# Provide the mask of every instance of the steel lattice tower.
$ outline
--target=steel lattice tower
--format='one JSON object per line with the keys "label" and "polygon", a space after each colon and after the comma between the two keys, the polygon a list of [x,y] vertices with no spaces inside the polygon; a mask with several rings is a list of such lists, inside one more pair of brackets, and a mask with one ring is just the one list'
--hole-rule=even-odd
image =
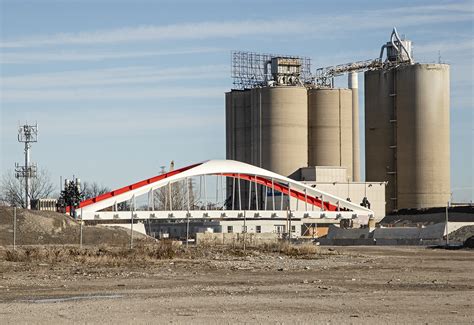
{"label": "steel lattice tower", "polygon": [[17,162],[15,165],[15,178],[25,178],[25,209],[31,209],[30,198],[30,179],[36,177],[37,169],[36,164],[30,164],[30,153],[31,143],[37,142],[38,136],[38,128],[37,124],[31,125],[26,124],[22,126],[19,126],[18,133],[18,141],[25,144],[24,152],[25,156],[25,164],[21,167]]}

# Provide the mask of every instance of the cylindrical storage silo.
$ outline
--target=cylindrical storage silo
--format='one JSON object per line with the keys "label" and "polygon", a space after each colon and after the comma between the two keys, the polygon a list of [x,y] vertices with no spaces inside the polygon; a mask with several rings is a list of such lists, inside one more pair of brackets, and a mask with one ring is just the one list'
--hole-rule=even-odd
{"label": "cylindrical storage silo", "polygon": [[226,134],[227,138],[226,147],[226,153],[227,159],[231,159],[244,162],[250,163],[251,133],[251,123],[250,90],[234,90],[226,94]]}
{"label": "cylindrical storage silo", "polygon": [[347,168],[347,176],[352,179],[353,160],[352,143],[352,90],[348,89],[310,89],[308,92],[308,113],[309,135],[309,166],[342,166]]}
{"label": "cylindrical storage silo", "polygon": [[279,87],[268,87],[251,89],[252,115],[252,164],[285,176],[289,176],[295,173],[299,168],[307,166],[308,158],[308,124],[307,115],[308,109],[306,88],[293,86],[283,86]]}
{"label": "cylindrical storage silo", "polygon": [[[243,162],[251,163],[251,113],[250,90],[233,90],[230,92],[226,93],[226,158]],[[248,201],[245,199],[248,195],[248,184],[244,181],[241,186],[241,192],[242,197],[240,200],[243,209],[247,209]],[[229,200],[227,205],[229,209],[232,207],[232,200],[233,186],[236,184],[230,177],[227,181],[227,197]],[[236,196],[233,201],[235,210],[239,208],[238,201],[239,203],[238,192],[236,191]]]}
{"label": "cylindrical storage silo", "polygon": [[449,65],[443,64],[415,64],[397,68],[396,72],[397,124],[397,161],[398,209],[410,208],[444,207],[450,199],[450,144]]}
{"label": "cylindrical storage silo", "polygon": [[386,193],[386,212],[402,209],[437,207],[445,206],[450,198],[450,177],[449,92],[449,66],[442,64],[412,64],[389,70],[369,71],[365,73],[365,91],[366,181],[388,181]]}
{"label": "cylindrical storage silo", "polygon": [[360,182],[360,143],[359,120],[359,107],[358,84],[358,72],[350,72],[348,75],[348,88],[352,90],[352,136],[353,166],[353,182]]}
{"label": "cylindrical storage silo", "polygon": [[234,140],[235,142],[234,135],[234,128],[233,109],[232,105],[233,97],[232,92],[227,92],[225,95],[226,106],[225,108],[226,130],[226,159],[234,159],[234,145],[235,147]]}
{"label": "cylindrical storage silo", "polygon": [[396,129],[394,109],[395,105],[394,87],[395,83],[393,70],[376,70],[365,72],[365,91],[365,165],[366,174],[365,179],[370,182],[377,181],[384,181],[388,182],[386,188],[386,211],[389,212],[395,210],[397,206],[396,165],[395,156],[396,158]]}

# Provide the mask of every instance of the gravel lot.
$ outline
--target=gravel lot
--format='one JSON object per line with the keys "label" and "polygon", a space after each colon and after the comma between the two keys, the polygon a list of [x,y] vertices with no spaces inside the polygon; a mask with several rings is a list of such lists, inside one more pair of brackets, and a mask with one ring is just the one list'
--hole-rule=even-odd
{"label": "gravel lot", "polygon": [[242,256],[219,254],[191,257],[108,265],[72,262],[67,263],[19,262],[0,260],[0,316],[3,324],[38,323],[46,324],[61,323],[273,323],[366,323],[374,324],[387,323],[472,324],[474,320],[474,250],[445,251],[422,248],[376,247],[338,247],[326,254],[295,258],[271,253],[248,251]]}

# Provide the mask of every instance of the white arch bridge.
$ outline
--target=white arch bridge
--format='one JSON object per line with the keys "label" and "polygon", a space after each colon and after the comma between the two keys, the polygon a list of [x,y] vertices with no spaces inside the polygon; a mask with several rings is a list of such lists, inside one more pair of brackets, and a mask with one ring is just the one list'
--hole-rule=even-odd
{"label": "white arch bridge", "polygon": [[[302,183],[261,168],[233,160],[211,160],[171,171],[112,191],[93,198],[82,201],[76,211],[76,217],[85,220],[117,220],[144,219],[207,219],[260,218],[285,219],[292,218],[305,219],[351,219],[355,217],[367,218],[375,214],[371,210]],[[216,178],[215,184],[222,184],[216,187],[216,198],[222,198],[221,204],[209,204],[208,199],[206,181],[210,177]],[[197,205],[195,189],[191,185],[194,178],[200,178],[200,193],[205,192]],[[136,203],[139,198],[147,202],[138,209]],[[179,184],[182,191],[173,191]],[[158,205],[157,209],[157,193],[160,193]],[[178,201],[177,195],[183,197]]]}

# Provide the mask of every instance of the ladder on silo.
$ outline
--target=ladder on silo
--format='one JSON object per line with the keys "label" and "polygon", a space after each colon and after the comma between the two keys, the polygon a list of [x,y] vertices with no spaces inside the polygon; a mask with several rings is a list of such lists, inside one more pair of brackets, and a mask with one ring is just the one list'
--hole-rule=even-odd
{"label": "ladder on silo", "polygon": [[393,166],[393,170],[387,172],[388,175],[392,176],[393,186],[392,191],[390,199],[393,204],[393,210],[398,210],[398,188],[397,175],[398,177],[397,168],[397,138],[398,134],[397,111],[397,90],[396,73],[396,69],[391,70],[392,74],[392,88],[389,96],[392,100],[392,117],[389,121],[392,128],[392,135],[393,139],[392,144],[388,147],[392,150],[392,154],[393,160],[392,159]]}

